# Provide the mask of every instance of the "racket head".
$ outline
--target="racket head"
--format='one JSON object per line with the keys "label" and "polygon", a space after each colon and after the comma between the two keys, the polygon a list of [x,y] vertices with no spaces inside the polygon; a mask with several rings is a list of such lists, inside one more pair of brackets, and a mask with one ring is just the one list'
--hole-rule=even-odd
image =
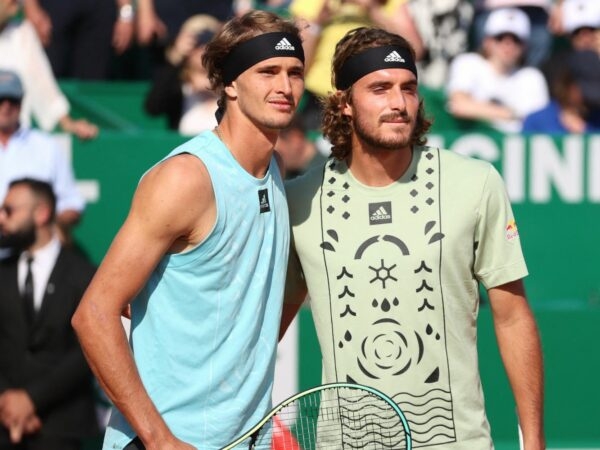
{"label": "racket head", "polygon": [[377,390],[370,387],[349,383],[334,383],[319,386],[302,392],[286,400],[272,410],[264,419],[251,430],[223,450],[238,449],[271,450],[311,450],[340,449],[391,450],[412,449],[411,435],[407,420],[398,406],[389,397]]}

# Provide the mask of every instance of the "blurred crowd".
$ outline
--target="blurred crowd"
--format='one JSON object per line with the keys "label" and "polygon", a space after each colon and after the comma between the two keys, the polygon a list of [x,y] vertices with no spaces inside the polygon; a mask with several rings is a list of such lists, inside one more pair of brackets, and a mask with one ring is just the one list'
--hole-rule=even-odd
{"label": "blurred crowd", "polygon": [[267,9],[298,20],[303,29],[303,43],[306,56],[306,91],[300,108],[298,125],[309,131],[318,131],[320,122],[320,98],[331,90],[330,64],[335,44],[348,29],[372,25],[403,35],[412,43],[418,57],[420,84],[426,88],[443,91],[447,98],[447,112],[458,119],[484,122],[503,132],[538,132],[557,133],[594,131],[598,129],[600,45],[600,2],[592,0],[221,0],[114,0],[0,0],[0,69],[14,70],[24,83],[25,93],[21,107],[21,124],[50,131],[58,128],[84,139],[95,138],[99,128],[84,118],[72,119],[68,101],[56,80],[146,80],[151,85],[143,106],[148,115],[165,117],[169,128],[190,136],[215,125],[213,113],[216,102],[201,62],[204,47],[225,20],[251,9]]}
{"label": "blurred crowd", "polygon": [[[142,106],[148,115],[165,117],[169,129],[188,137],[216,126],[217,101],[201,61],[205,46],[228,18],[255,9],[267,9],[298,20],[301,26],[306,63],[305,92],[295,120],[281,135],[276,147],[286,164],[288,177],[295,177],[328,154],[329,147],[320,134],[321,98],[331,91],[331,61],[336,42],[349,30],[361,26],[376,26],[407,37],[417,54],[420,85],[444,93],[447,113],[459,120],[479,122],[505,133],[542,133],[555,134],[600,132],[600,0],[159,0],[0,0],[0,206],[0,247],[18,245],[22,251],[52,242],[52,259],[36,269],[46,282],[62,248],[70,246],[70,229],[77,224],[86,205],[76,187],[73,169],[49,133],[61,131],[80,139],[95,139],[101,130],[90,118],[72,116],[68,97],[62,92],[59,81],[146,81],[149,87]],[[73,399],[73,390],[50,384],[42,365],[27,375],[17,371],[6,376],[0,369],[0,421],[15,439],[38,430],[40,417],[19,412],[43,411],[42,419],[69,417],[60,401],[48,402],[44,389]],[[89,377],[80,354],[69,346],[54,351],[77,364],[78,384]],[[12,377],[34,386],[39,376],[37,397],[24,394],[22,389],[12,388]],[[19,208],[28,203],[35,220],[19,221]],[[32,180],[47,181],[56,198]],[[35,264],[20,257],[13,264],[23,266]],[[89,400],[87,387],[80,392],[83,404]],[[14,431],[6,424],[21,417]],[[12,276],[4,268],[0,266],[0,276]],[[76,339],[69,334],[64,340],[74,344]],[[2,349],[13,344],[1,341]],[[27,282],[23,274],[18,283]]]}

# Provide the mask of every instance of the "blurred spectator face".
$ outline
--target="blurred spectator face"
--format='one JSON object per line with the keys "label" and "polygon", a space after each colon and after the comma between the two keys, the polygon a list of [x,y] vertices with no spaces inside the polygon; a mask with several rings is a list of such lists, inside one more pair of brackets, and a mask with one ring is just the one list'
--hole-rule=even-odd
{"label": "blurred spectator face", "polygon": [[502,33],[494,36],[486,38],[485,47],[486,53],[489,59],[498,63],[503,67],[511,68],[519,65],[523,57],[525,49],[525,43],[517,36],[511,33]]}
{"label": "blurred spectator face", "polygon": [[15,131],[18,127],[21,106],[20,100],[8,97],[0,97],[0,132],[7,134]]}
{"label": "blurred spectator face", "polygon": [[562,11],[562,26],[565,32],[570,36],[571,44],[575,50],[589,50],[598,51],[599,45],[600,13],[600,2],[597,0],[564,0],[561,7]]}
{"label": "blurred spectator face", "polygon": [[293,171],[300,171],[304,170],[314,155],[315,151],[314,145],[307,139],[304,132],[301,128],[291,127],[282,131],[275,147],[277,151],[283,159],[286,170]]}
{"label": "blurred spectator face", "polygon": [[189,82],[190,82],[195,92],[210,91],[210,83],[207,71],[202,63],[202,57],[205,53],[206,45],[201,45],[194,48],[190,53],[186,61],[186,67],[184,73],[184,78]]}
{"label": "blurred spectator face", "polygon": [[575,50],[590,50],[595,51],[600,48],[600,32],[598,29],[590,27],[582,27],[573,31],[571,35],[571,41],[572,45]]}
{"label": "blurred spectator face", "polygon": [[525,41],[530,37],[531,27],[529,19],[524,12],[516,8],[500,8],[491,12],[486,22],[484,29],[486,37],[483,43],[483,51],[485,56],[495,65],[504,70],[511,69],[519,65],[524,55],[525,47]]}
{"label": "blurred spectator face", "polygon": [[13,186],[8,192],[0,209],[0,247],[18,250],[23,250],[34,244],[36,232],[35,219],[35,211],[37,207],[37,203],[34,197],[27,187],[23,186]]}
{"label": "blurred spectator face", "polygon": [[20,4],[19,0],[0,0],[0,24],[3,24],[13,17],[19,10]]}

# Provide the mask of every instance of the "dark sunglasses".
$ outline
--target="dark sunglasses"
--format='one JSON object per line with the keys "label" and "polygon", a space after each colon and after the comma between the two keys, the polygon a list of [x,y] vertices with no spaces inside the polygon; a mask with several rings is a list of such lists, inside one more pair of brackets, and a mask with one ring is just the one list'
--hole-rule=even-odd
{"label": "dark sunglasses", "polygon": [[9,217],[13,214],[14,210],[15,211],[21,207],[21,206],[2,205],[1,207],[0,205],[0,212],[4,212],[8,218]]}
{"label": "dark sunglasses", "polygon": [[0,96],[0,104],[1,104],[6,101],[10,103],[12,105],[17,106],[15,105],[20,105],[21,101],[20,99],[12,97],[4,97]]}
{"label": "dark sunglasses", "polygon": [[512,33],[500,33],[500,34],[493,36],[494,40],[498,42],[501,42],[507,39],[511,40],[515,43],[519,45],[523,45],[523,42],[519,37]]}

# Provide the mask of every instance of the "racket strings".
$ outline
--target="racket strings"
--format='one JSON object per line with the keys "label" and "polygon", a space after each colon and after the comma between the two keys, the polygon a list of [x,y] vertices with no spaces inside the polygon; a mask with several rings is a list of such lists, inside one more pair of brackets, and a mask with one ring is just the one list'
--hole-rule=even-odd
{"label": "racket strings", "polygon": [[344,449],[387,450],[399,450],[407,448],[406,441],[406,434],[403,423],[398,415],[387,402],[372,394],[348,388],[344,389],[335,389],[318,391],[310,395],[299,398],[282,408],[261,430],[255,449],[260,450],[340,450]]}

